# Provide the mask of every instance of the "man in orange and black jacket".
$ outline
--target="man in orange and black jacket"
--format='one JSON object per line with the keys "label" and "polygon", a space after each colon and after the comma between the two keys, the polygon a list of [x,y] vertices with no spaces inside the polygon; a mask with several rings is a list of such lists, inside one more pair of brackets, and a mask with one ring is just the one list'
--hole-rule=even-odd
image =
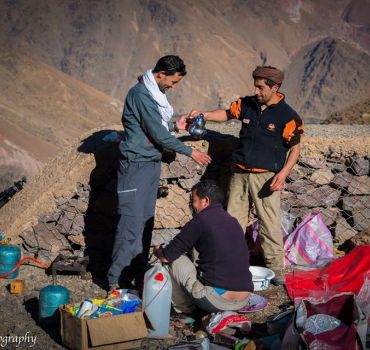
{"label": "man in orange and black jacket", "polygon": [[[259,66],[253,72],[255,95],[243,97],[232,103],[227,111],[221,109],[203,113],[206,120],[211,121],[223,122],[232,119],[239,119],[242,123],[239,140],[239,144],[233,155],[233,170],[230,184],[228,205],[227,209],[230,214],[237,218],[244,230],[247,226],[249,215],[249,199],[253,199],[260,225],[260,234],[266,266],[275,272],[275,277],[272,282],[276,284],[284,284],[284,255],[283,240],[281,232],[280,203],[280,192],[284,187],[286,178],[297,161],[300,153],[300,138],[303,131],[303,122],[296,112],[285,101],[284,95],[278,91],[284,79],[284,73],[277,68],[269,66],[263,67]],[[190,115],[194,116],[200,112],[194,109]]]}

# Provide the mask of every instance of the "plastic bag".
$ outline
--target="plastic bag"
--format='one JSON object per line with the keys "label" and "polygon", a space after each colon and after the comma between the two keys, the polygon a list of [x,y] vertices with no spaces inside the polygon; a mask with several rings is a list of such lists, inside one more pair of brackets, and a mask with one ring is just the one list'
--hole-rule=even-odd
{"label": "plastic bag", "polygon": [[336,294],[344,292],[351,292],[358,294],[364,283],[365,276],[370,270],[370,245],[359,245],[343,257],[334,260],[324,267],[308,271],[303,271],[295,270],[291,273],[286,275],[286,287],[288,294],[291,299],[313,297],[317,299],[321,299],[328,295]]}
{"label": "plastic bag", "polygon": [[286,265],[309,267],[318,267],[323,266],[330,262],[334,258],[333,247],[333,243],[331,233],[322,220],[320,213],[313,216],[308,215],[296,229],[284,239],[285,259]]}
{"label": "plastic bag", "polygon": [[[261,244],[261,240],[259,236],[260,225],[258,219],[256,219],[248,223],[246,231],[246,236],[248,245],[251,255],[263,255],[263,250]],[[283,237],[287,237],[293,230],[296,217],[292,214],[282,210],[281,213],[281,231]]]}
{"label": "plastic bag", "polygon": [[284,237],[288,236],[293,230],[296,217],[292,214],[288,212],[284,211],[281,211],[281,229],[283,236]]}
{"label": "plastic bag", "polygon": [[222,311],[224,312],[213,313],[207,326],[206,327],[207,331],[211,334],[215,334],[220,331],[226,328],[231,327],[236,327],[241,329],[246,332],[250,331],[251,327],[251,320],[246,317],[235,312],[229,311]]}

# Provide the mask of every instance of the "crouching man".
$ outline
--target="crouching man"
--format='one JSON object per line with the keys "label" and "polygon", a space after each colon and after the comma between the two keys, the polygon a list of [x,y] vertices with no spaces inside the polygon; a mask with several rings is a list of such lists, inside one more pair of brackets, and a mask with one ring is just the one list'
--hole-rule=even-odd
{"label": "crouching man", "polygon": [[[173,285],[172,301],[176,310],[181,312],[188,313],[192,312],[196,306],[207,312],[214,312],[228,310],[237,310],[247,305],[249,296],[253,289],[252,277],[249,268],[249,253],[243,230],[237,220],[225,211],[221,205],[223,198],[222,192],[214,181],[207,180],[197,183],[192,189],[192,204],[195,214],[194,218],[187,223],[180,232],[166,247],[156,246],[154,252],[161,262],[168,263]],[[196,266],[185,254],[193,249],[194,247],[199,254]]]}

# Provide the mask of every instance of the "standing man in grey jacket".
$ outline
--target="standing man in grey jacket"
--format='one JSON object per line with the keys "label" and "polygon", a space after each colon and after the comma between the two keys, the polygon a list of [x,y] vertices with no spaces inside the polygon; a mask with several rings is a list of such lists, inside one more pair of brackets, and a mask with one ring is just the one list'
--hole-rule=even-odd
{"label": "standing man in grey jacket", "polygon": [[160,176],[162,151],[165,149],[184,154],[190,157],[200,165],[208,165],[212,159],[207,154],[194,149],[184,144],[171,134],[171,131],[177,131],[186,127],[186,115],[182,116],[177,122],[170,123],[173,112],[172,106],[168,102],[165,94],[167,90],[176,86],[186,74],[186,68],[182,59],[177,56],[169,55],[159,59],[154,69],[147,70],[145,74],[139,78],[139,82],[128,92],[125,102],[122,120],[125,131],[125,138],[119,145],[121,156],[119,161],[117,190],[118,194],[118,212],[119,218],[112,255],[112,263],[108,273],[109,288],[128,287],[134,278],[136,287],[140,287],[147,264],[153,226],[155,208]]}

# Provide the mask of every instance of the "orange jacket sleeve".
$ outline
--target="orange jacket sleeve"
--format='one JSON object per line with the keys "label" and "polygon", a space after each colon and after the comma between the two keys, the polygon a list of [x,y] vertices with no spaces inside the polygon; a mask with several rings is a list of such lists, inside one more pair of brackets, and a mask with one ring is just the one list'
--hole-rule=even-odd
{"label": "orange jacket sleeve", "polygon": [[302,120],[297,114],[292,120],[285,124],[285,126],[283,132],[283,138],[286,143],[289,147],[291,147],[299,143],[300,143],[300,138],[303,133],[303,127],[304,125]]}
{"label": "orange jacket sleeve", "polygon": [[239,119],[241,114],[241,110],[242,100],[240,97],[238,100],[231,103],[229,109],[229,114],[232,119]]}

